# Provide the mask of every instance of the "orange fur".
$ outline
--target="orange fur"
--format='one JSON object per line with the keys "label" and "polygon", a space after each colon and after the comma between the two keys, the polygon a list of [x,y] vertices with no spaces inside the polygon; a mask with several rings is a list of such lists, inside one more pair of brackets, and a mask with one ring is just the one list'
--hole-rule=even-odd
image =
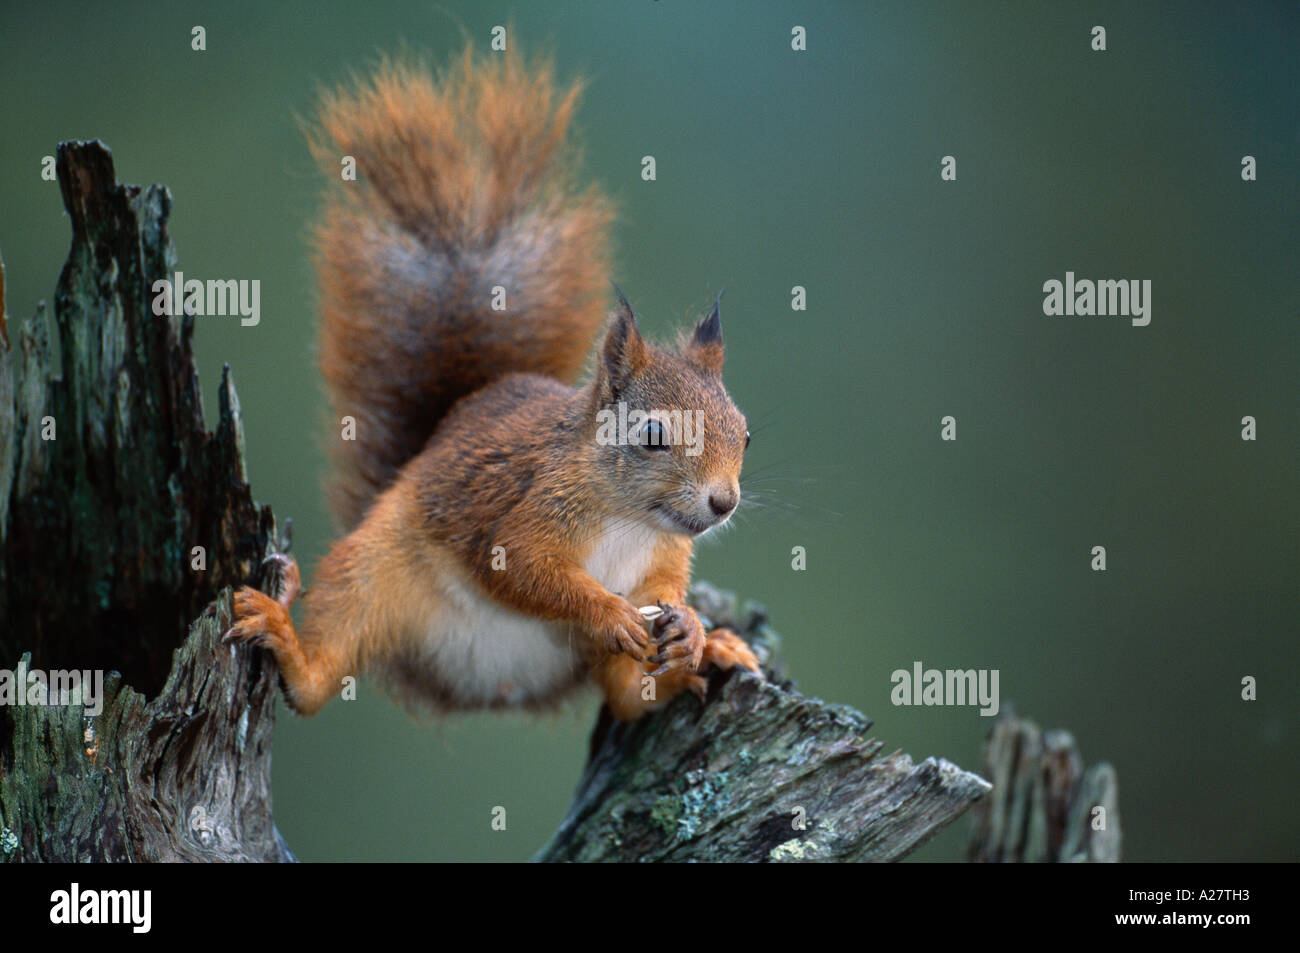
{"label": "orange fur", "polygon": [[[511,372],[530,372],[572,382],[602,321],[608,266],[609,203],[596,188],[577,189],[572,182],[576,158],[566,139],[581,87],[558,87],[549,63],[526,64],[514,51],[477,61],[469,53],[438,79],[415,66],[386,63],[367,81],[324,98],[311,148],[331,185],[316,236],[321,315],[319,358],[336,416],[356,419],[357,440],[333,442],[336,467],[331,501],[344,528],[355,526],[370,501],[420,449],[458,399]],[[355,157],[358,181],[340,181],[341,157]],[[506,288],[507,311],[492,310],[493,287]]]}
{"label": "orange fur", "polygon": [[[645,342],[625,301],[609,325],[592,380],[572,388],[599,324],[607,264],[608,203],[595,191],[573,189],[567,135],[578,87],[557,88],[548,65],[529,67],[513,52],[484,64],[468,55],[437,82],[412,67],[387,65],[361,87],[326,98],[313,148],[327,174],[337,178],[341,154],[356,156],[359,181],[335,185],[318,233],[322,368],[336,413],[356,420],[356,441],[337,441],[336,513],[350,530],[322,559],[298,629],[287,611],[298,590],[296,565],[279,600],[246,587],[237,594],[230,638],[262,645],[275,654],[289,704],[305,715],[319,710],[350,676],[376,670],[404,699],[443,710],[548,706],[588,680],[596,682],[617,718],[633,719],[687,690],[702,695],[704,667],[759,667],[742,640],[723,629],[707,634],[686,598],[694,536],[726,520],[735,506],[747,432],[721,381],[723,350],[717,308],[671,350]],[[699,414],[704,424],[699,454],[682,445],[610,444],[601,437],[600,416],[621,405]],[[661,603],[671,611],[648,632],[637,606]],[[491,310],[491,288],[506,287],[507,312]]]}

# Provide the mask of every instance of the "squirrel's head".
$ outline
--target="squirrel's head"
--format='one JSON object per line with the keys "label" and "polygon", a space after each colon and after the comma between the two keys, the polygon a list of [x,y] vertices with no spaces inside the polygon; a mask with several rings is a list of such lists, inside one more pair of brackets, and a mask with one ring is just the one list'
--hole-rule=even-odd
{"label": "squirrel's head", "polygon": [[599,353],[594,389],[596,416],[596,449],[612,507],[620,517],[637,519],[666,532],[696,536],[726,522],[740,501],[739,477],[749,437],[745,418],[728,396],[721,378],[724,357],[719,302],[674,349],[662,349],[643,340],[630,306],[620,292],[618,309],[612,318]]}

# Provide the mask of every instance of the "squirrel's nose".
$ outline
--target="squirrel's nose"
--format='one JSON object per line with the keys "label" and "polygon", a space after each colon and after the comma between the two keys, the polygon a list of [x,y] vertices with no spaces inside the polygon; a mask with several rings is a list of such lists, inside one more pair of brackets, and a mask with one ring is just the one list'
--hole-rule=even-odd
{"label": "squirrel's nose", "polygon": [[738,493],[732,490],[712,492],[709,497],[709,504],[714,513],[719,516],[723,516],[731,512],[736,506],[738,502]]}

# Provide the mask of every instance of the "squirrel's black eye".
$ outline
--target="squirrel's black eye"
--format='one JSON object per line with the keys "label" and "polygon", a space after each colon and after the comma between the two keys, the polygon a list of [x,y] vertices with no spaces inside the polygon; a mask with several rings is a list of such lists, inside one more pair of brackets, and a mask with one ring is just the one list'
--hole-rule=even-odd
{"label": "squirrel's black eye", "polygon": [[641,429],[641,438],[640,443],[642,447],[652,450],[666,450],[670,449],[669,435],[667,430],[659,420],[649,419]]}
{"label": "squirrel's black eye", "polygon": [[751,437],[750,433],[746,430],[745,439],[745,448],[747,449],[749,446],[751,441]]}

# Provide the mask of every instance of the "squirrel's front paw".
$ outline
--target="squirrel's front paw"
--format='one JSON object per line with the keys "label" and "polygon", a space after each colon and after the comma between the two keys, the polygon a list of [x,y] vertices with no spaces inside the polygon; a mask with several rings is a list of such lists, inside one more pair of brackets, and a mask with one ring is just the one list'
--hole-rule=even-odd
{"label": "squirrel's front paw", "polygon": [[611,653],[625,653],[638,659],[642,659],[649,644],[649,638],[645,631],[644,620],[639,611],[626,600],[614,599],[600,613],[595,629],[596,633],[604,639],[606,650]]}
{"label": "squirrel's front paw", "polygon": [[655,620],[652,633],[657,652],[648,661],[660,666],[649,674],[656,677],[676,669],[684,668],[692,673],[699,668],[705,650],[707,638],[703,625],[695,611],[687,606],[671,606],[661,603],[662,614]]}

